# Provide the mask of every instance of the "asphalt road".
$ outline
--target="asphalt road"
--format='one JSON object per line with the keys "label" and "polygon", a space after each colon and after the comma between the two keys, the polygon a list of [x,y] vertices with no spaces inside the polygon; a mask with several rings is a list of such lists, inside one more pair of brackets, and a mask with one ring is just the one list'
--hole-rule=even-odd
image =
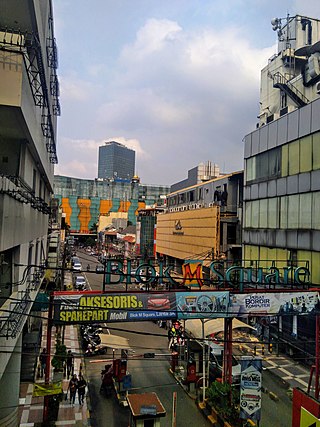
{"label": "asphalt road", "polygon": [[[205,427],[211,425],[198,410],[194,401],[184,391],[169,371],[169,355],[167,347],[167,337],[165,332],[152,322],[133,322],[131,323],[110,323],[110,330],[112,334],[128,338],[130,344],[134,351],[129,357],[127,368],[132,377],[132,388],[130,393],[137,393],[156,392],[167,413],[165,418],[161,420],[161,427],[172,427],[172,408],[173,392],[177,392],[177,427]],[[100,377],[101,370],[107,362],[103,359],[113,358],[111,352],[104,357],[86,358],[86,372],[90,382],[89,388],[92,407],[93,426],[98,427],[106,426],[127,427],[129,416],[129,410],[119,406],[114,396],[109,398],[99,392],[101,382]],[[143,353],[154,352],[157,356],[153,359],[143,359]],[[102,421],[108,419],[108,422]]]}

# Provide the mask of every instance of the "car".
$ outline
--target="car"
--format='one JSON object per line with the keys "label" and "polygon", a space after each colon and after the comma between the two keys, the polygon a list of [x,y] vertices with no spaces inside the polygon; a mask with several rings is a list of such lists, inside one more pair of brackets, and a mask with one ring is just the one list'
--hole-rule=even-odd
{"label": "car", "polygon": [[101,264],[97,264],[96,267],[96,273],[100,273],[98,274],[104,273],[104,266]]}
{"label": "car", "polygon": [[[223,348],[220,344],[211,343],[209,347],[210,354],[209,363],[209,381],[210,383],[218,378],[222,378],[223,370]],[[232,383],[239,386],[240,380],[241,370],[241,366],[238,360],[232,355]]]}
{"label": "car", "polygon": [[86,287],[86,280],[84,276],[76,275],[74,281],[74,286],[76,290],[84,290]]}
{"label": "car", "polygon": [[76,271],[82,271],[82,266],[80,261],[78,257],[72,257],[71,261],[72,267],[73,270]]}
{"label": "car", "polygon": [[170,303],[170,299],[165,295],[157,295],[157,296],[149,298],[147,302],[147,308],[153,310],[170,310],[171,306]]}

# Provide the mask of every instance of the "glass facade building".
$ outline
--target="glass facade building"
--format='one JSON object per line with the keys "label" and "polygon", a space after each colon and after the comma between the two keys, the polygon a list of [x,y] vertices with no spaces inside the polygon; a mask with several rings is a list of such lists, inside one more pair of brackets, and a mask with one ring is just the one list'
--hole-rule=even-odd
{"label": "glass facade building", "polygon": [[124,145],[114,141],[104,143],[106,144],[99,147],[98,170],[98,178],[106,179],[110,179],[131,180],[135,173],[135,151],[124,146]]}

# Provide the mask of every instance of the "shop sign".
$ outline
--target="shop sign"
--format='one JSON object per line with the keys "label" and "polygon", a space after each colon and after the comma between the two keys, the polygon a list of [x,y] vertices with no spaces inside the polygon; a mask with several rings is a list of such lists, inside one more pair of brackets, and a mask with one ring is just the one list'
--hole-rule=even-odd
{"label": "shop sign", "polygon": [[[199,260],[186,260],[182,267],[182,278],[179,280],[173,275],[174,265],[166,266],[162,260],[156,264],[142,263],[134,270],[131,260],[126,260],[126,267],[124,271],[124,260],[111,259],[106,261],[106,265],[105,284],[115,284],[124,282],[129,285],[134,280],[140,283],[156,284],[160,276],[162,281],[175,286],[187,286],[194,289],[201,289],[204,285],[211,286],[230,287],[235,290],[243,291],[246,284],[252,284],[260,286],[281,285],[305,285],[310,283],[310,270],[305,266],[279,268],[273,265],[266,268],[258,267],[256,268],[233,265],[225,269],[224,263],[220,261],[212,261],[209,266],[210,273],[210,277],[204,281],[203,274],[203,262]],[[135,274],[130,274],[133,269]]]}

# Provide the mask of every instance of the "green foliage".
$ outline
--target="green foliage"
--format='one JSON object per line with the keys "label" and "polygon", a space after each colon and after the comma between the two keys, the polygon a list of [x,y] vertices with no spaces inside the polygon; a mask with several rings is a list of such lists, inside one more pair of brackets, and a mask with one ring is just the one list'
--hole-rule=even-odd
{"label": "green foliage", "polygon": [[214,407],[217,411],[223,418],[234,426],[241,426],[241,422],[239,419],[239,410],[240,392],[239,388],[232,387],[229,383],[223,383],[215,381],[208,390],[207,394],[208,400],[210,405]]}

